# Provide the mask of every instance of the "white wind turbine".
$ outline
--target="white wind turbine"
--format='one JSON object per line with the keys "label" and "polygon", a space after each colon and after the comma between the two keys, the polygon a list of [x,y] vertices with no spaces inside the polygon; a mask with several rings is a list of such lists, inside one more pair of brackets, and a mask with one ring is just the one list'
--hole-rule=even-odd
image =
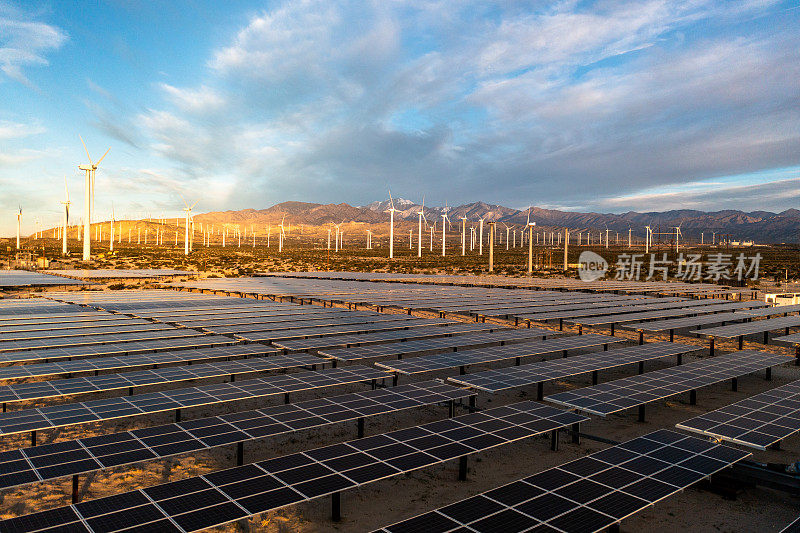
{"label": "white wind turbine", "polygon": [[460,218],[462,221],[462,233],[461,237],[462,251],[462,256],[465,256],[466,238],[465,232],[466,230],[466,222],[468,218],[467,219],[466,213],[464,216]]}
{"label": "white wind turbine", "polygon": [[532,237],[533,233],[533,229],[537,223],[530,221],[530,216],[531,206],[529,206],[528,214],[527,219],[526,226],[528,230],[528,266],[527,270],[529,275],[532,274],[533,268],[533,241]]}
{"label": "white wind turbine", "polygon": [[17,221],[16,244],[16,249],[19,250],[20,248],[20,237],[21,225],[22,209],[20,205],[18,210],[17,217]]}
{"label": "white wind turbine", "polygon": [[506,228],[506,249],[508,252],[509,248],[509,236],[511,231],[515,226],[510,227],[504,223],[503,224]]}
{"label": "white wind turbine", "polygon": [[390,209],[389,207],[390,217],[390,225],[389,248],[389,258],[392,259],[393,257],[394,241],[393,236],[394,238],[394,229],[393,225],[394,219],[394,214],[396,210],[393,204],[393,200],[389,189]]}
{"label": "white wind turbine", "polygon": [[84,211],[84,226],[83,253],[82,260],[87,261],[90,259],[91,249],[90,239],[91,213],[93,207],[94,191],[95,173],[99,165],[111,149],[109,148],[106,152],[96,163],[92,162],[84,141],[79,135],[89,161],[89,165],[79,165],[78,169],[86,171],[85,184]]}
{"label": "white wind turbine", "polygon": [[190,207],[186,201],[182,196],[182,199],[185,205],[184,211],[185,213],[185,235],[184,250],[184,254],[188,256],[189,254],[189,226],[191,214],[191,210],[197,205],[198,201],[197,201]]}
{"label": "white wind turbine", "polygon": [[335,245],[335,252],[338,252],[340,248],[340,241],[341,243],[340,237],[342,233],[340,227],[344,222],[344,220],[339,224],[335,225],[336,231],[335,240],[336,238]]}
{"label": "white wind turbine", "polygon": [[446,249],[446,230],[445,221],[451,226],[449,218],[447,214],[448,210],[447,201],[442,215],[443,220],[442,229],[442,257],[445,257]]}
{"label": "white wind turbine", "polygon": [[424,213],[424,202],[425,200],[424,197],[420,211],[417,212],[418,216],[418,258],[421,258],[422,254],[422,227],[423,221],[424,219],[427,226],[427,220]]}
{"label": "white wind turbine", "polygon": [[479,219],[479,233],[480,237],[479,244],[479,255],[482,255],[483,235],[483,227],[484,219],[483,217]]}

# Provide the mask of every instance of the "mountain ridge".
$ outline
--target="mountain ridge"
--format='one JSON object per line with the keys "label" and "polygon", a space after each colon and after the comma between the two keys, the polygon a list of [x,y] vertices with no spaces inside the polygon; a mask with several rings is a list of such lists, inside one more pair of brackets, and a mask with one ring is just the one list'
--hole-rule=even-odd
{"label": "mountain ridge", "polygon": [[[732,239],[751,239],[759,243],[797,242],[800,232],[800,210],[788,209],[782,212],[725,210],[716,211],[682,210],[615,213],[576,212],[532,207],[528,210],[519,210],[481,201],[447,207],[447,216],[452,227],[460,227],[464,216],[468,225],[477,224],[482,217],[485,222],[497,222],[502,229],[505,225],[519,228],[527,223],[530,211],[530,220],[543,230],[568,227],[572,231],[609,231],[626,235],[630,227],[633,234],[642,237],[645,233],[644,225],[649,225],[657,232],[666,233],[674,231],[674,226],[680,226],[683,237],[696,240],[710,239],[712,233],[732,235]],[[373,202],[363,206],[353,206],[346,203],[330,204],[290,201],[277,204],[265,209],[247,209],[211,212],[194,215],[195,222],[226,224],[278,226],[285,217],[285,223],[294,226],[300,225],[315,226],[333,225],[342,223],[372,225],[389,223],[389,200]],[[416,225],[422,205],[397,197],[394,201],[396,227],[407,229]],[[428,224],[440,227],[445,207],[426,205],[423,211]]]}

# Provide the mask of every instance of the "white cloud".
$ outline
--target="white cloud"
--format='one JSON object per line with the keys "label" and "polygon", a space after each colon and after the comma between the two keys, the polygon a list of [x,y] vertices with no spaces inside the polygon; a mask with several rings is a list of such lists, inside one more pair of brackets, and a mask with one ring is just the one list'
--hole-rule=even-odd
{"label": "white cloud", "polygon": [[29,20],[23,13],[2,2],[0,6],[0,70],[5,73],[8,77],[26,85],[33,86],[23,72],[23,67],[34,66],[45,66],[49,64],[45,54],[58,49],[67,41],[67,35],[62,29],[48,24]]}

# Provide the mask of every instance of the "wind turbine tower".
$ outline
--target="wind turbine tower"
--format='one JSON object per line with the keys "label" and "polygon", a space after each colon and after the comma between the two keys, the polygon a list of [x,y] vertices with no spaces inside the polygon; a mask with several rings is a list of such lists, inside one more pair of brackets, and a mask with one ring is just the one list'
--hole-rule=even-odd
{"label": "wind turbine tower", "polygon": [[394,214],[396,210],[393,204],[393,200],[389,189],[390,209],[389,207],[390,217],[390,225],[389,248],[389,258],[393,260],[394,240],[394,229],[393,225],[394,219]]}
{"label": "wind turbine tower", "polygon": [[190,207],[186,201],[182,198],[186,207],[183,209],[185,212],[185,233],[184,252],[187,257],[189,254],[189,225],[190,221],[191,211],[197,204],[197,201]]}
{"label": "wind turbine tower", "polygon": [[67,255],[67,233],[69,222],[69,207],[71,203],[69,199],[69,195],[67,183],[66,176],[64,177],[65,189],[65,199],[61,202],[64,206],[63,232],[62,233],[62,255]]}
{"label": "wind turbine tower", "polygon": [[82,137],[79,136],[90,164],[79,165],[78,169],[86,171],[85,180],[84,209],[84,221],[83,255],[82,257],[83,261],[89,261],[91,252],[91,237],[90,233],[91,227],[91,211],[93,206],[95,174],[99,165],[111,149],[109,148],[106,152],[96,163],[92,161]]}
{"label": "wind turbine tower", "polygon": [[417,212],[418,216],[418,258],[421,258],[422,254],[422,225],[424,219],[427,226],[427,221],[425,217],[424,210],[424,201],[425,201],[424,197],[420,211]]}

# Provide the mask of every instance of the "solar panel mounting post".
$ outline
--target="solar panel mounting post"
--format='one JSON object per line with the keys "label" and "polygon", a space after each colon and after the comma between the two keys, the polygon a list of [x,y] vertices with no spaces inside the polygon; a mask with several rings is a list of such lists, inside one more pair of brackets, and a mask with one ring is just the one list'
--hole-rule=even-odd
{"label": "solar panel mounting post", "polygon": [[592,385],[597,385],[598,383],[598,371],[596,370],[592,372]]}
{"label": "solar panel mounting post", "polygon": [[237,447],[236,464],[237,466],[241,466],[243,465],[244,455],[244,441],[241,441],[237,443]]}
{"label": "solar panel mounting post", "polygon": [[645,404],[641,404],[643,405],[638,406],[638,421],[641,422],[645,422]]}
{"label": "solar panel mounting post", "polygon": [[580,444],[580,423],[576,423],[572,425],[572,443],[578,445]]}
{"label": "solar panel mounting post", "polygon": [[463,456],[459,458],[459,466],[458,481],[465,481],[467,478],[467,456]]}
{"label": "solar panel mounting post", "polygon": [[696,405],[697,401],[696,397],[696,393],[697,393],[696,389],[692,389],[691,391],[690,389],[690,394],[689,401],[690,405]]}
{"label": "solar panel mounting post", "polygon": [[[364,431],[365,421],[364,417],[361,417],[357,419],[357,438],[361,439],[362,438],[364,437]],[[450,403],[452,404],[452,400]]]}
{"label": "solar panel mounting post", "polygon": [[341,520],[341,492],[336,492],[331,494],[331,520],[337,522]]}
{"label": "solar panel mounting post", "polygon": [[558,451],[559,445],[559,429],[555,429],[551,431],[551,450],[554,451]]}
{"label": "solar panel mounting post", "polygon": [[731,390],[735,392],[739,391],[738,390],[738,379],[734,377],[731,381]]}
{"label": "solar panel mounting post", "polygon": [[537,385],[537,401],[543,401],[543,382],[539,382]]}
{"label": "solar panel mounting post", "polygon": [[79,475],[72,475],[72,492],[71,496],[73,505],[79,502]]}
{"label": "solar panel mounting post", "polygon": [[714,356],[714,346],[715,342],[714,341],[714,337],[710,337],[709,342],[709,356],[712,357]]}

